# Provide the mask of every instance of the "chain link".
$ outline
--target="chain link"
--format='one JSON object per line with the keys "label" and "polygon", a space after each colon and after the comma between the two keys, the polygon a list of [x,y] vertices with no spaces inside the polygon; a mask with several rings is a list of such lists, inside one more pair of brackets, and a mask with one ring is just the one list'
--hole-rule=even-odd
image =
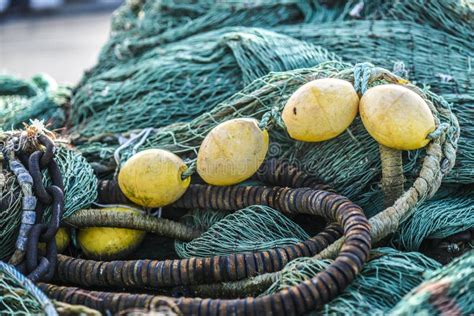
{"label": "chain link", "polygon": [[[44,134],[40,134],[37,138],[38,142],[45,147],[44,151],[35,151],[29,157],[23,152],[19,151],[12,154],[10,165],[21,185],[26,183],[27,192],[23,200],[23,214],[22,223],[15,253],[10,262],[14,263],[18,270],[25,274],[32,282],[51,280],[55,272],[57,252],[55,236],[59,228],[61,218],[64,211],[64,187],[61,172],[54,158],[55,148],[54,142]],[[47,170],[52,183],[49,187],[44,187],[42,170]],[[51,217],[48,224],[43,223],[44,210],[49,206],[51,207]],[[40,242],[47,244],[45,254],[40,253],[38,246]],[[28,168],[27,170],[18,160],[14,159],[15,154]],[[31,188],[35,195],[31,194]]]}

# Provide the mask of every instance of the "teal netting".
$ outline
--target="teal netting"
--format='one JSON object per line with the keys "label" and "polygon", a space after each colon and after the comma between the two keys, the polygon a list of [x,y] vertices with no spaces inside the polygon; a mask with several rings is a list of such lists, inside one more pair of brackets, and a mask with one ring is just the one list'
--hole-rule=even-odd
{"label": "teal netting", "polygon": [[295,23],[303,21],[306,10],[301,9],[301,1],[293,0],[277,1],[273,0],[249,1],[184,1],[178,2],[170,0],[154,1],[155,0],[137,1],[132,0],[117,10],[112,22],[112,33],[110,38],[103,48],[99,57],[99,63],[85,77],[93,76],[127,59],[139,56],[148,51],[164,44],[179,41],[195,34],[230,26],[249,26],[270,28],[274,25]]}
{"label": "teal netting", "polygon": [[26,316],[33,315],[42,315],[55,316],[57,314],[52,303],[34,284],[21,274],[12,266],[0,261],[0,314],[5,315],[22,315]]}
{"label": "teal netting", "polygon": [[72,130],[83,136],[89,137],[102,133],[114,133],[149,127],[159,127],[182,121],[188,121],[209,110],[235,93],[254,80],[272,71],[282,71],[311,66],[330,60],[339,60],[336,56],[316,46],[282,35],[259,29],[237,28],[229,28],[198,35],[176,43],[150,50],[140,57],[117,65],[83,82],[75,91],[71,111]]}
{"label": "teal netting", "polygon": [[5,75],[0,76],[0,129],[7,130],[22,128],[24,123],[29,123],[32,119],[44,120],[50,129],[61,127],[65,124],[65,116],[66,106],[69,101],[71,92],[66,86],[58,86],[52,78],[44,74],[33,76],[30,80],[23,80]]}
{"label": "teal netting", "polygon": [[269,207],[264,206],[254,205],[227,215],[221,219],[212,212],[208,215],[209,212],[193,212],[186,222],[198,227],[203,226],[204,221],[208,221],[209,228],[200,236],[189,242],[184,242],[176,241],[175,244],[176,253],[182,258],[197,257],[206,257],[218,255],[228,255],[234,253],[238,253],[258,251],[280,247],[297,243],[309,239],[309,235],[300,227],[295,223],[277,211]]}
{"label": "teal netting", "polygon": [[474,311],[474,249],[461,257],[456,259],[449,264],[434,271],[426,273],[425,281],[411,291],[391,310],[389,314],[394,316],[411,315],[472,315]]}
{"label": "teal netting", "polygon": [[[91,166],[81,154],[75,150],[59,145],[56,150],[55,154],[55,158],[59,166],[61,173],[63,176],[65,201],[64,199],[64,209],[63,218],[66,218],[78,210],[89,207],[97,198],[97,179]],[[50,181],[49,177],[44,173],[43,180],[47,186]]]}
{"label": "teal netting", "polygon": [[395,237],[396,242],[405,249],[414,251],[418,250],[423,240],[430,238],[435,238],[440,239],[474,228],[474,187],[471,185],[462,187],[455,190],[449,190],[449,195],[427,201],[415,209],[410,217],[401,224]]}
{"label": "teal netting", "polygon": [[[334,300],[324,306],[322,310],[313,312],[314,315],[384,315],[408,292],[423,281],[423,273],[440,267],[439,263],[417,252],[404,253],[391,248],[376,248],[371,253],[371,258],[350,286]],[[280,274],[276,282],[264,294],[276,292],[311,278],[330,264],[330,260],[318,260],[310,258],[298,258],[287,264]]]}
{"label": "teal netting", "polygon": [[0,203],[1,201],[0,210],[0,260],[7,260],[14,251],[16,238],[18,234],[18,230],[20,226],[22,213],[21,197],[22,197],[20,188],[13,173],[9,172],[8,170],[2,169],[0,177]]}

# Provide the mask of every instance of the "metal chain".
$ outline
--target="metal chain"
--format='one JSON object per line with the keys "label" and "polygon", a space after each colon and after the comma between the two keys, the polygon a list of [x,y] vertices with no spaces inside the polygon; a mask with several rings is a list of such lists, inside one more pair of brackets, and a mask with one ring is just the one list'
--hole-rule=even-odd
{"label": "metal chain", "polygon": [[[39,143],[45,147],[44,151],[35,151],[28,158],[21,152],[15,153],[28,165],[27,169],[13,156],[10,162],[10,167],[16,176],[21,186],[25,186],[31,190],[22,191],[26,193],[23,199],[23,214],[19,237],[17,241],[15,254],[10,261],[33,282],[40,281],[49,281],[53,277],[56,265],[57,247],[55,238],[64,209],[63,179],[54,157],[55,148],[53,140],[41,133],[37,138]],[[49,205],[51,209],[51,218],[48,224],[43,224],[43,212]],[[53,185],[44,187],[42,172],[46,169]],[[46,243],[46,254],[40,255],[38,247],[40,242]],[[33,188],[34,196],[30,193]]]}

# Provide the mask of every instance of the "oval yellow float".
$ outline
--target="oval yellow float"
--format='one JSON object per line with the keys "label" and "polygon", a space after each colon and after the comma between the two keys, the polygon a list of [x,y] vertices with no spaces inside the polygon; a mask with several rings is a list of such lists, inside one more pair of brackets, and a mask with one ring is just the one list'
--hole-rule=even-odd
{"label": "oval yellow float", "polygon": [[251,177],[258,169],[264,160],[268,150],[269,142],[268,132],[259,128],[257,120],[248,118],[237,118],[222,123],[215,127],[206,137],[203,141],[199,150],[197,160],[197,171],[203,180],[212,185],[232,185],[243,181]]}
{"label": "oval yellow float", "polygon": [[129,159],[123,166],[119,173],[118,178],[119,187],[126,197],[136,204],[146,207],[160,207],[168,205],[174,202],[182,196],[190,184],[190,177],[182,180],[182,174],[187,168],[184,162],[176,155],[168,151],[159,149],[150,149],[138,153]]}
{"label": "oval yellow float", "polygon": [[377,142],[390,148],[401,150],[413,150],[426,146],[430,140],[427,138],[428,134],[435,130],[435,123],[433,115],[429,107],[422,97],[408,88],[398,85],[390,84],[376,86],[370,89],[362,96],[360,104],[360,114],[364,125],[368,132]]}
{"label": "oval yellow float", "polygon": [[318,142],[328,140],[337,136],[350,126],[357,114],[359,99],[357,94],[352,84],[344,80],[332,78],[325,78],[312,81],[305,84],[295,91],[286,104],[282,113],[282,117],[291,138],[302,141],[309,142]]}

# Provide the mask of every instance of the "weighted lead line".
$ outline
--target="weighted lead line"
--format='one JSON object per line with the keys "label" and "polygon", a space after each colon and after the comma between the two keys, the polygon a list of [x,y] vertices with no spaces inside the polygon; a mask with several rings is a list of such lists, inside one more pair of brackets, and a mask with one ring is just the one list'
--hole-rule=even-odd
{"label": "weighted lead line", "polygon": [[[331,265],[313,278],[275,294],[254,298],[228,300],[187,298],[174,299],[182,314],[208,315],[231,312],[240,315],[272,314],[277,315],[290,315],[303,313],[321,306],[342,291],[359,272],[367,259],[371,246],[370,227],[361,209],[346,198],[333,193],[305,188],[297,189],[257,187],[214,187],[202,185],[191,185],[187,193],[174,205],[187,208],[216,208],[226,210],[233,210],[256,204],[266,205],[287,213],[304,213],[323,216],[343,226],[345,239],[339,255]],[[117,281],[125,286],[135,286],[142,281],[161,278],[164,284],[169,284],[173,280],[178,280],[181,284],[195,282],[200,283],[219,280],[239,279],[245,277],[244,263],[249,262],[243,253],[224,257],[233,261],[221,261],[221,257],[207,258],[194,258],[182,260],[168,260],[161,266],[158,274],[151,273],[144,267],[154,264],[149,260],[143,260],[142,269],[137,268],[134,261],[112,262],[112,265],[76,259],[69,259],[59,255],[58,274],[62,281],[73,282],[78,279],[86,286],[93,285],[97,278],[101,278],[105,284],[116,285]],[[118,294],[106,293],[96,293],[103,300],[91,302],[79,291],[71,291],[66,288],[46,287],[42,288],[58,300],[88,305],[97,309],[143,307],[154,297],[140,296],[122,297]],[[187,272],[196,270],[205,279],[200,279],[192,274],[182,274],[182,263],[186,263],[185,267],[194,267]],[[81,271],[71,276],[72,271]],[[263,257],[265,252],[260,252]]]}

